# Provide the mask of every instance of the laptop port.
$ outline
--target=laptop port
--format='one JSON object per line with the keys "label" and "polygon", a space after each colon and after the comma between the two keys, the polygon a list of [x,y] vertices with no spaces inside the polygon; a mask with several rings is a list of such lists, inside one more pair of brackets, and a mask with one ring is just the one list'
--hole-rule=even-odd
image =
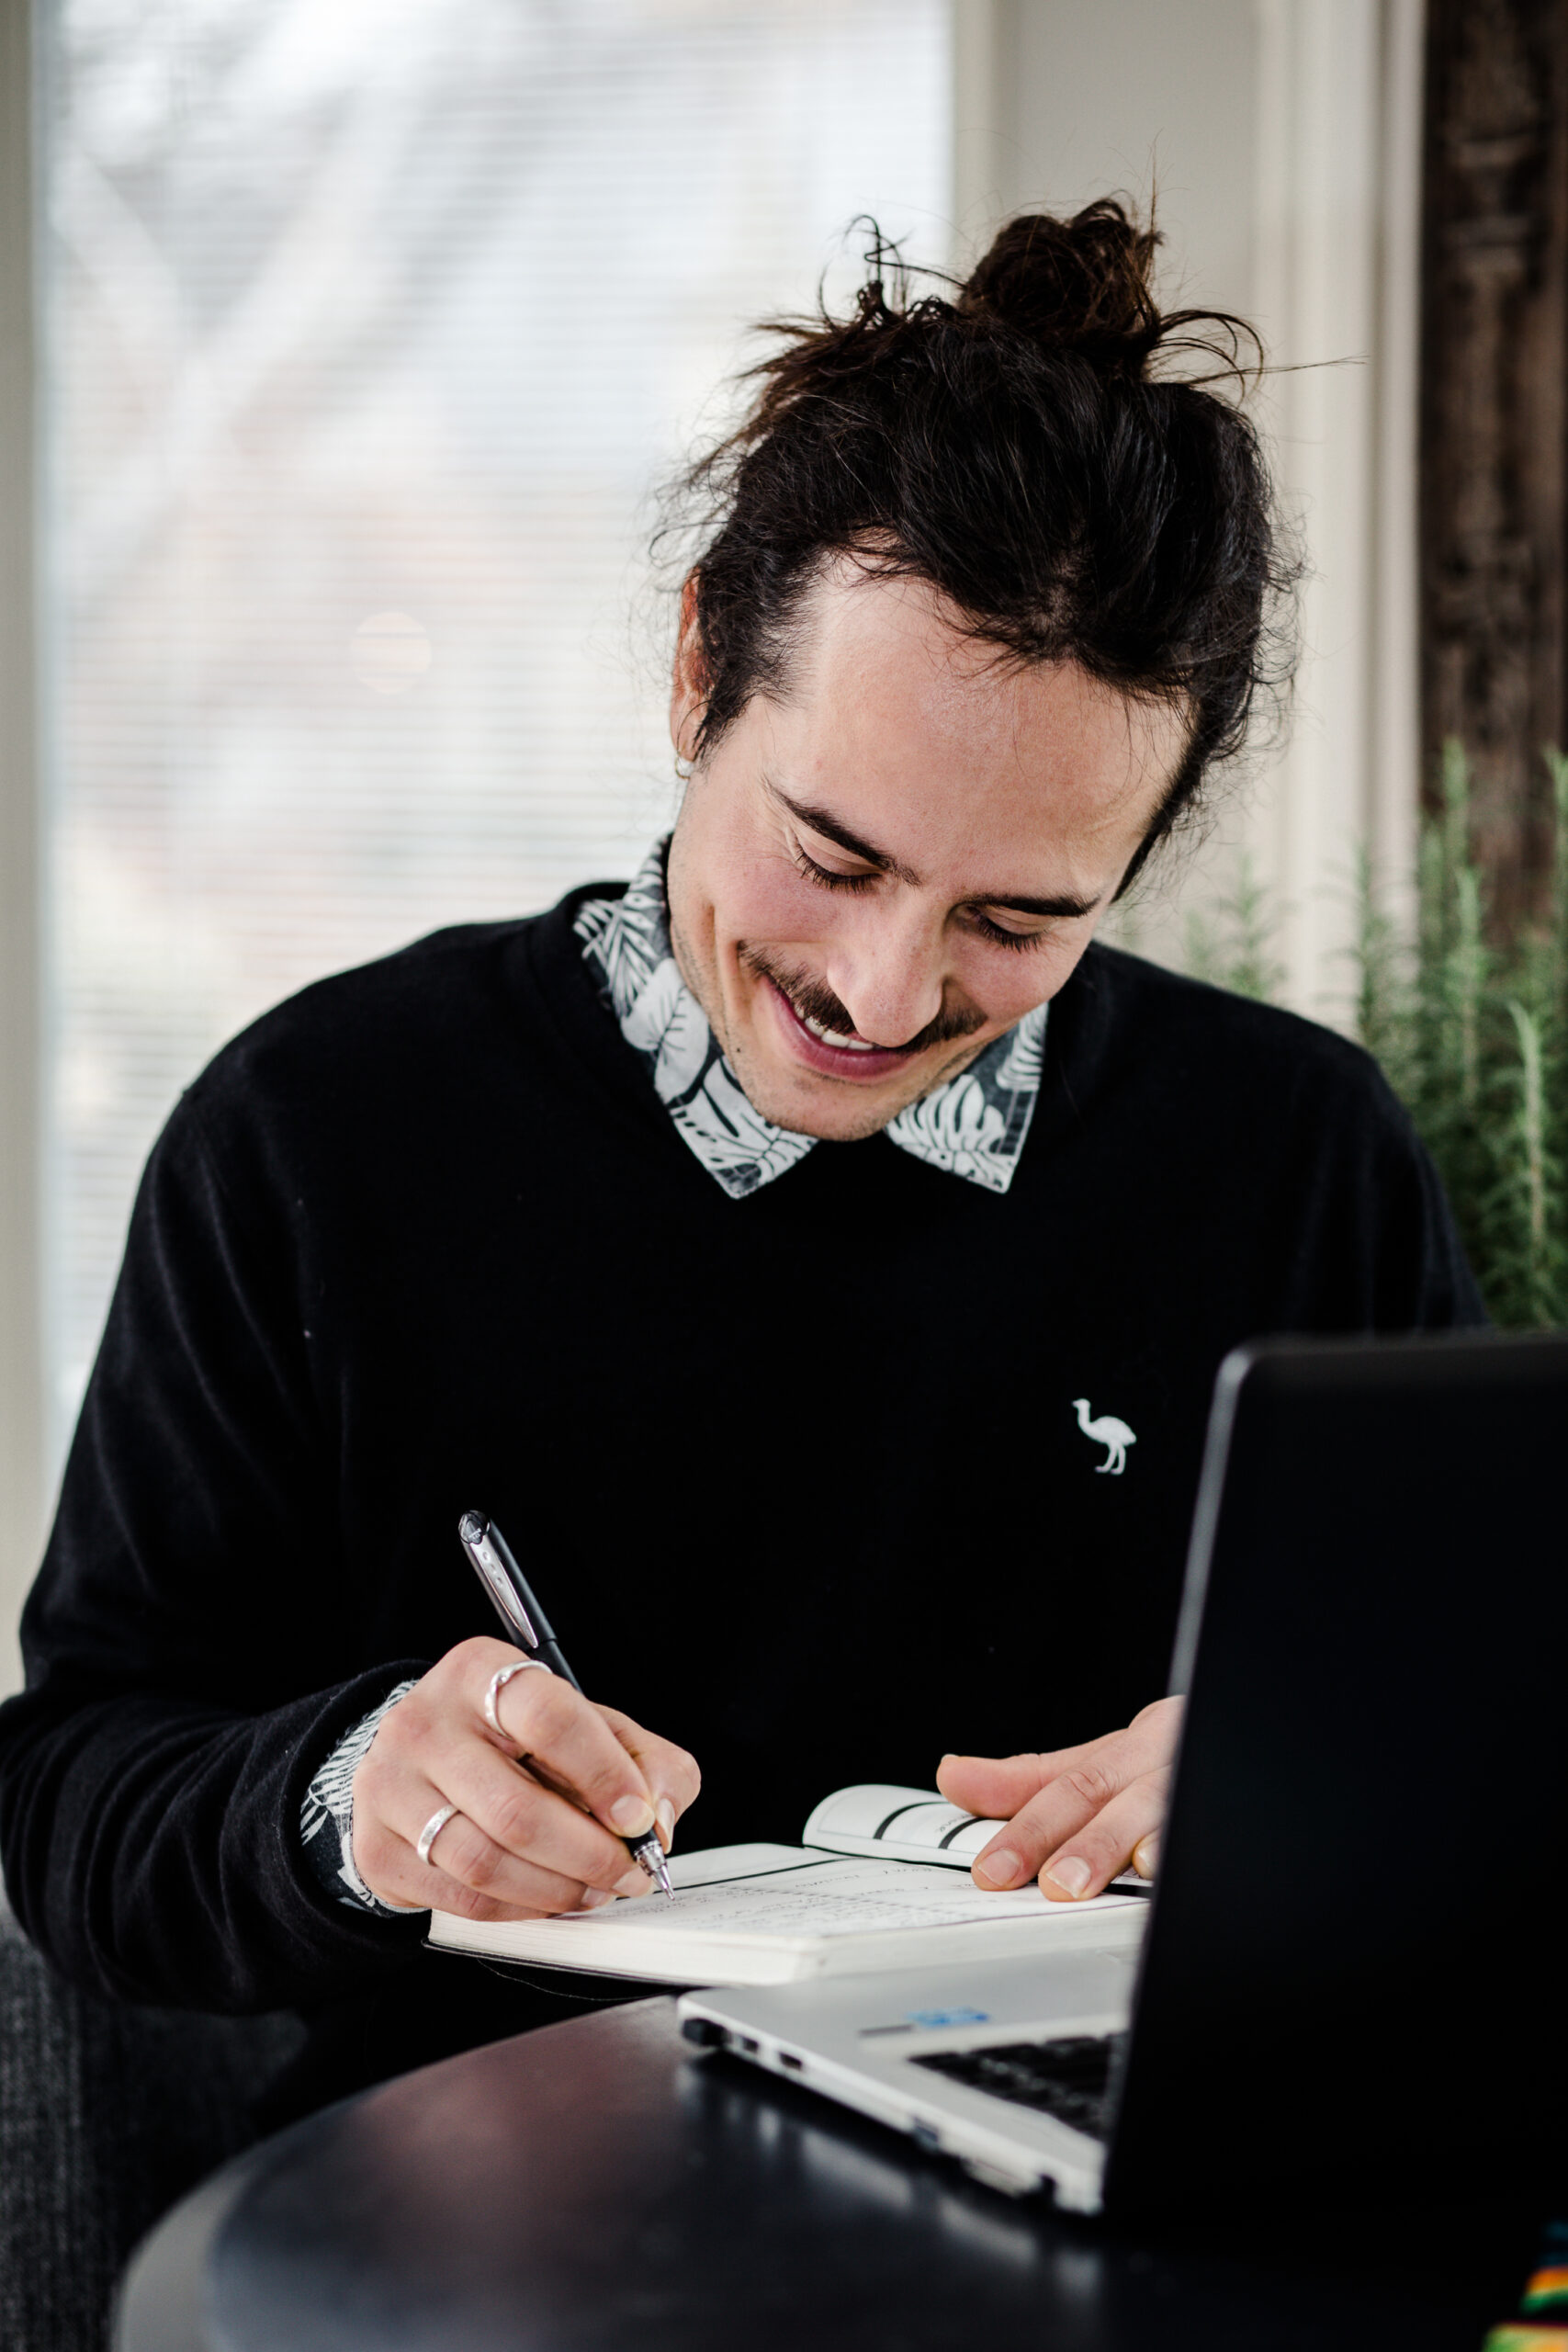
{"label": "laptop port", "polygon": [[755,2056],[759,2054],[760,2045],[756,2038],[743,2035],[739,2038],[739,2049],[745,2054]]}
{"label": "laptop port", "polygon": [[978,2183],[1014,2199],[1025,2197],[1044,2189],[1050,2191],[1050,2201],[1055,2203],[1055,2183],[1036,2176],[1019,2175],[989,2164],[978,2158],[964,2157],[960,2160],[964,2172]]}
{"label": "laptop port", "polygon": [[942,2144],[940,2132],[932,2124],[917,2120],[911,2126],[911,2135],[919,2146],[933,2151],[940,2151]]}
{"label": "laptop port", "polygon": [[804,2060],[799,2056],[791,2052],[781,2051],[778,2054],[780,2067],[795,2072],[804,2071]]}

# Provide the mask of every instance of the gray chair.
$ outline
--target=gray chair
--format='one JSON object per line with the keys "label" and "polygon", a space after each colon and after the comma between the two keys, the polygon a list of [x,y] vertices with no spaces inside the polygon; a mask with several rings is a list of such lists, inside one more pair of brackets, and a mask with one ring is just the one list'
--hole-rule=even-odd
{"label": "gray chair", "polygon": [[85,1995],[60,1979],[26,1939],[0,1900],[0,2345],[6,2352],[106,2352],[114,2286],[135,2243],[186,2190],[255,2138],[252,2105],[298,2050],[302,2030],[291,2015],[228,2018],[110,2004]]}

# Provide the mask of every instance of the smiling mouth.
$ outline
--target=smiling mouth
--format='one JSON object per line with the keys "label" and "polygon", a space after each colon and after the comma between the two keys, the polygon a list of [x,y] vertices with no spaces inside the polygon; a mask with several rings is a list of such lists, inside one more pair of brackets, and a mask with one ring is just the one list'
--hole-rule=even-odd
{"label": "smiling mouth", "polygon": [[820,1077],[863,1085],[881,1083],[905,1069],[912,1057],[909,1046],[884,1047],[858,1036],[853,1031],[837,1028],[805,1009],[770,975],[764,975],[764,988],[780,1026],[781,1038],[792,1058]]}
{"label": "smiling mouth", "polygon": [[793,1058],[822,1076],[864,1083],[890,1079],[938,1047],[954,1044],[984,1027],[984,1015],[976,1008],[962,1005],[945,1006],[918,1034],[897,1045],[881,1045],[857,1035],[847,1009],[822,982],[775,959],[769,952],[742,943],[739,952],[741,964],[758,980],[780,1026],[781,1040]]}
{"label": "smiling mouth", "polygon": [[836,1049],[857,1053],[902,1052],[903,1048],[879,1048],[869,1041],[829,1028],[807,1012],[792,1003],[790,1009],[805,1029],[822,1043]]}

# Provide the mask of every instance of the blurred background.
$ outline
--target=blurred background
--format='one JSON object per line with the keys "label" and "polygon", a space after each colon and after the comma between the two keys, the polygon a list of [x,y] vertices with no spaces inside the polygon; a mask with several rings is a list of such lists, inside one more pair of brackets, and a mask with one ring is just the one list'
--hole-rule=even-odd
{"label": "blurred background", "polygon": [[[626,875],[675,805],[663,714],[664,613],[648,576],[652,487],[727,416],[750,322],[854,285],[870,213],[914,260],[961,268],[1009,210],[1157,194],[1166,294],[1253,317],[1276,364],[1258,404],[1311,565],[1294,731],[1230,784],[1212,821],[1118,917],[1122,940],[1370,1035],[1368,945],[1396,956],[1431,913],[1417,887],[1417,833],[1449,738],[1467,747],[1465,836],[1450,861],[1485,884],[1460,950],[1483,957],[1550,916],[1559,859],[1545,745],[1562,741],[1568,232],[1568,14],[1553,0],[0,0],[0,1620],[9,1639],[102,1319],[141,1160],[178,1091],[223,1038],[292,988],[446,923],[539,909],[581,878]],[[1555,1213],[1550,1137],[1534,1162],[1542,1236]]]}

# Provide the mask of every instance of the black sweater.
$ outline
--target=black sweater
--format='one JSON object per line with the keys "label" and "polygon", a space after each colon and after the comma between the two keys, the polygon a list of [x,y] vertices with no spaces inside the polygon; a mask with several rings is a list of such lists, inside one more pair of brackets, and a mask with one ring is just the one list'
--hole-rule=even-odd
{"label": "black sweater", "polygon": [[[795,1838],[817,1797],[861,1778],[928,1784],[943,1748],[1005,1754],[1102,1733],[1164,1690],[1210,1389],[1224,1351],[1260,1332],[1393,1330],[1481,1318],[1435,1174],[1371,1060],[1327,1031],[1094,947],[1051,1010],[1043,1087],[1011,1192],[1000,1198],[874,1139],[827,1146],[745,1201],[729,1200],[686,1148],[594,990],[570,925],[577,897],[539,920],[456,930],[302,992],[229,1046],[180,1102],[150,1160],[44,1565],[23,1619],[28,1690],[0,1711],[0,1818],[6,1886],[28,1934],[76,1981],[126,1998],[225,2010],[288,2004],[384,2021],[342,2075],[368,2075],[525,2020],[511,1989],[419,1950],[424,1923],[358,1915],[323,1894],[299,1846],[304,1786],[340,1736],[393,1684],[492,1622],[454,1532],[466,1506],[492,1511],[525,1560],[586,1688],[693,1749],[705,1776],[683,1843]],[[1121,1476],[1077,1426],[1077,1397],[1136,1432]]]}

